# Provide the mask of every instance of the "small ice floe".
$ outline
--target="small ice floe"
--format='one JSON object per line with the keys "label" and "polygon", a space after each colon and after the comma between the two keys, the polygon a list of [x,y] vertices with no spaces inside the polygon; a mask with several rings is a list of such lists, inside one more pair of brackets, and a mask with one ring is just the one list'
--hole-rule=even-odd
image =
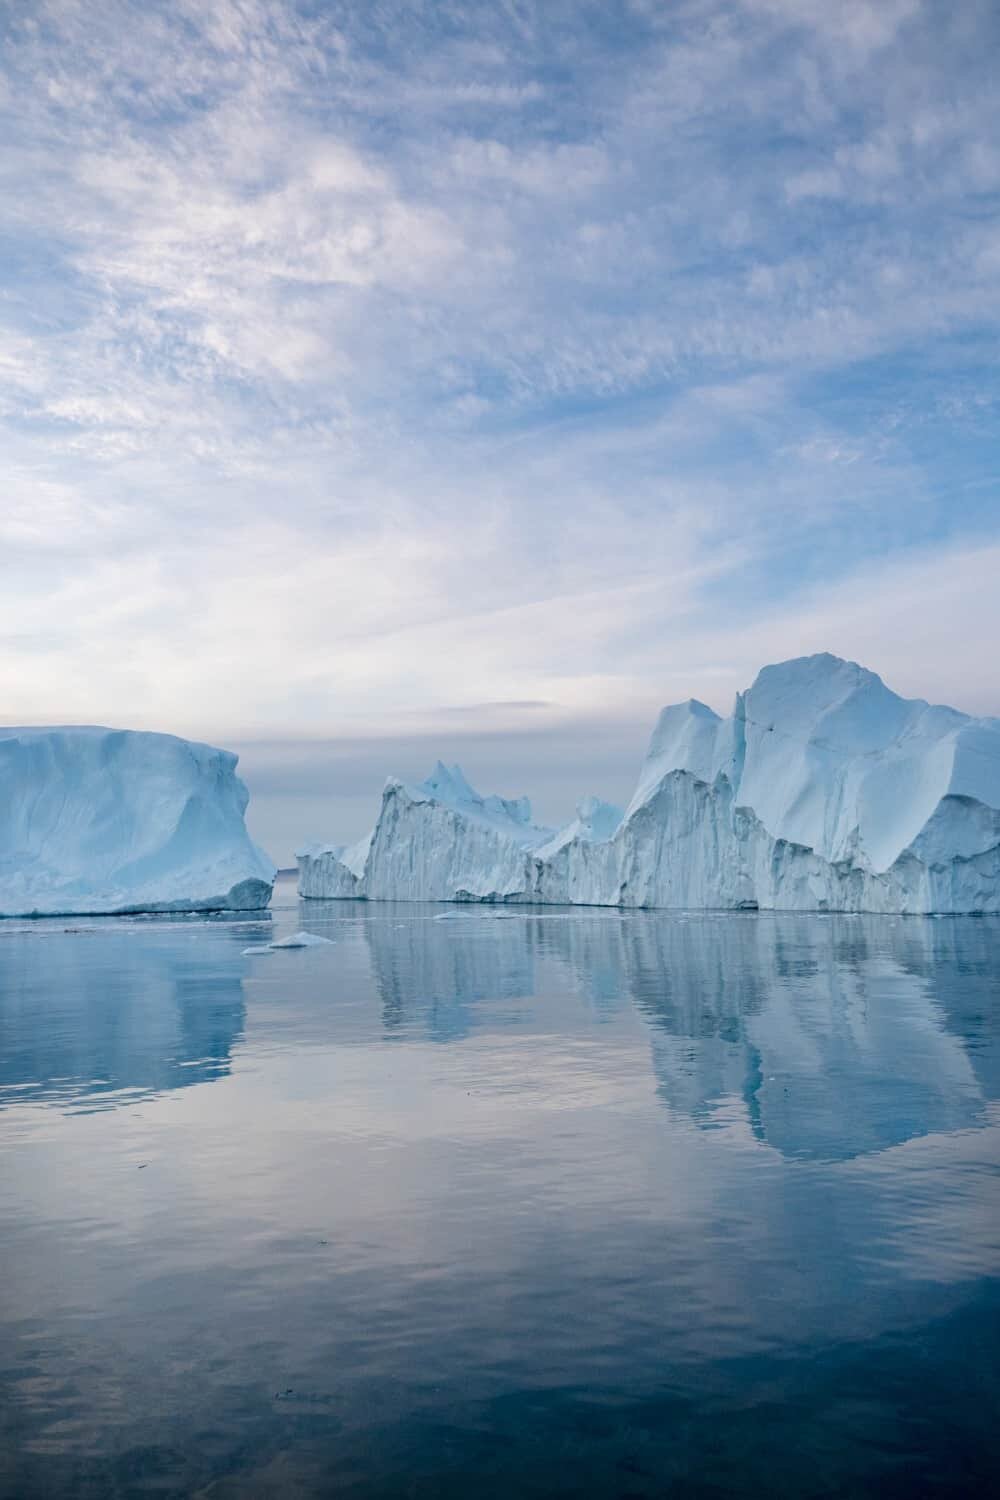
{"label": "small ice floe", "polygon": [[273,950],[312,947],[317,946],[332,945],[333,940],[303,930],[283,938],[274,941],[267,946]]}
{"label": "small ice floe", "polygon": [[325,937],[304,931],[300,931],[288,936],[263,945],[252,946],[242,950],[244,956],[265,954],[277,950],[296,949],[332,945],[334,941]]}

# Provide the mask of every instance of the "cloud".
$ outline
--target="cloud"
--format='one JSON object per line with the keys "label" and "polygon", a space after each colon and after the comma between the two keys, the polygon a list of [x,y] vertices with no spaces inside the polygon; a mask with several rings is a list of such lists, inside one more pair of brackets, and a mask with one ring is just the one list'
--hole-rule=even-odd
{"label": "cloud", "polygon": [[[334,733],[265,741],[252,731],[236,735],[243,771],[255,791],[251,818],[259,836],[284,863],[312,831],[345,841],[360,837],[372,824],[386,775],[421,779],[439,756],[460,762],[477,786],[506,795],[530,794],[538,817],[555,825],[568,821],[578,800],[594,791],[624,805],[634,789],[640,760],[660,706],[695,696],[728,714],[736,691],[748,686],[763,663],[829,648],[880,672],[891,687],[904,694],[948,702],[972,713],[995,714],[994,645],[1000,631],[1000,605],[993,582],[1000,564],[1000,542],[943,552],[935,548],[882,567],[864,566],[818,598],[808,592],[754,612],[735,630],[681,615],[669,630],[656,634],[626,665],[632,676],[588,681],[584,695],[534,704],[470,704],[444,710],[432,701],[430,687],[423,709],[358,720],[340,716]],[[547,660],[538,663],[539,681],[544,679]]]}
{"label": "cloud", "polygon": [[[311,7],[286,0],[171,4],[38,0],[8,17],[1,71],[3,274],[0,302],[0,412],[5,454],[1,685],[8,719],[104,719],[225,736],[414,733],[416,727],[552,733],[571,722],[636,724],[664,698],[738,686],[764,659],[822,646],[860,656],[907,688],[986,707],[1000,702],[998,666],[977,644],[996,621],[966,595],[989,587],[977,561],[996,545],[1000,192],[992,69],[1000,27],[990,4],[682,0],[679,5],[542,3]],[[921,639],[922,686],[905,653],[906,639]]]}
{"label": "cloud", "polygon": [[849,55],[869,60],[896,41],[901,29],[916,19],[921,11],[920,0],[843,0],[835,9],[825,5],[822,0],[743,0],[752,14],[775,18],[790,26],[814,31],[823,42],[846,50]]}

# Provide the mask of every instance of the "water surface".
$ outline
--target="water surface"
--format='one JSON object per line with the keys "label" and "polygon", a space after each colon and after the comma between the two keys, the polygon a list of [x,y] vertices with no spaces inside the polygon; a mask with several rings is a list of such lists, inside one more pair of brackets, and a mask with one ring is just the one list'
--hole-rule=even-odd
{"label": "water surface", "polygon": [[[1000,923],[993,920],[594,912],[299,902],[284,882],[270,917],[0,922],[0,1493],[11,1496],[358,1496],[961,1495],[988,1490],[1000,1473]],[[334,939],[333,946],[262,954],[243,951],[302,926]]]}

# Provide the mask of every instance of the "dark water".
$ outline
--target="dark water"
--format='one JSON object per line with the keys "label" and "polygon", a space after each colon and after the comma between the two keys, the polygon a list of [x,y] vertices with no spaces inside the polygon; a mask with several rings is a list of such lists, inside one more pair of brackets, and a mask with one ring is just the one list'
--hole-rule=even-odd
{"label": "dark water", "polygon": [[[160,920],[0,923],[0,1490],[6,1496],[389,1496],[958,1495],[987,1493],[1000,1475],[1000,931],[997,921],[496,911],[297,902],[286,885],[268,922]],[[245,957],[242,949],[302,925],[336,939],[334,946]]]}

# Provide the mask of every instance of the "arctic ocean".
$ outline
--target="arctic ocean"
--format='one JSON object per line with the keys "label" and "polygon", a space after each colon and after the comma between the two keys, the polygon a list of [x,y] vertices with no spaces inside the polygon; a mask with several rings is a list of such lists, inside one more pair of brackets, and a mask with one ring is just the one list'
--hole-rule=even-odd
{"label": "arctic ocean", "polygon": [[[0,922],[0,1422],[0,1492],[9,1497],[352,1496],[360,1497],[965,1495],[988,1492],[998,1473],[1000,1294],[1000,919],[793,913],[701,913],[303,901],[280,879],[271,913]],[[327,942],[273,948],[301,931]]]}

